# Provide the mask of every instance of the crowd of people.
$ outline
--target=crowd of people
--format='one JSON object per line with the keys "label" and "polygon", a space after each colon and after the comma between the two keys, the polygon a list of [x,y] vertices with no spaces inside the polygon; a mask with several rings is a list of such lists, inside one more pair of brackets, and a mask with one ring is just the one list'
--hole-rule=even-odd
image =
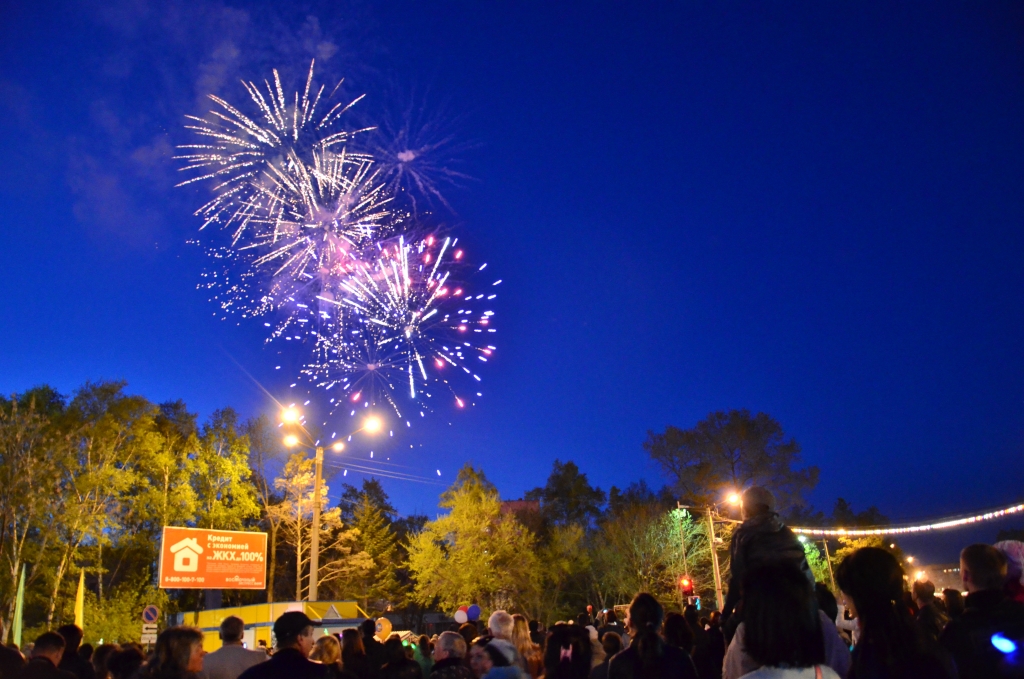
{"label": "crowd of people", "polygon": [[697,605],[685,605],[681,613],[668,612],[653,595],[641,592],[633,598],[623,623],[612,609],[593,614],[592,606],[574,619],[550,626],[499,609],[491,614],[483,629],[471,621],[434,636],[377,638],[373,619],[338,635],[316,634],[316,622],[301,612],[286,612],[273,623],[275,648],[246,649],[243,643],[244,620],[228,616],[220,626],[221,649],[208,654],[203,649],[203,632],[190,626],[164,629],[148,656],[138,644],[82,646],[82,630],[72,624],[38,636],[25,658],[18,650],[0,646],[0,679],[724,679],[989,679],[1024,677],[1024,611],[1024,543],[971,544],[960,553],[960,571],[966,595],[948,588],[938,597],[934,586],[926,580],[910,581],[895,556],[888,550],[865,546],[844,558],[834,573],[839,600],[824,583],[815,583],[798,539],[778,518],[770,491],[753,487],[743,495],[743,520],[730,544],[731,576],[725,609],[702,618]]}

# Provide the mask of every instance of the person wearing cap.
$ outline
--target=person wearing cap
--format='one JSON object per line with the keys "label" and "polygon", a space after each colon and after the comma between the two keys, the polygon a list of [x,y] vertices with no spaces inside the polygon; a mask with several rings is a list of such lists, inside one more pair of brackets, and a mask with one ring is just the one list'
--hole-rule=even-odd
{"label": "person wearing cap", "polygon": [[314,645],[314,621],[301,612],[291,611],[283,614],[274,623],[273,630],[276,640],[276,651],[270,659],[245,670],[238,679],[274,679],[286,677],[290,679],[327,679],[327,669],[324,665],[308,660],[308,656]]}
{"label": "person wearing cap", "polygon": [[755,486],[746,490],[742,495],[741,515],[744,523],[733,533],[730,545],[730,567],[731,575],[722,614],[724,629],[728,642],[740,621],[739,616],[733,615],[742,597],[741,584],[748,570],[757,566],[771,563],[790,562],[797,566],[813,587],[814,579],[806,558],[803,546],[793,532],[783,524],[776,511],[775,497],[765,487]]}

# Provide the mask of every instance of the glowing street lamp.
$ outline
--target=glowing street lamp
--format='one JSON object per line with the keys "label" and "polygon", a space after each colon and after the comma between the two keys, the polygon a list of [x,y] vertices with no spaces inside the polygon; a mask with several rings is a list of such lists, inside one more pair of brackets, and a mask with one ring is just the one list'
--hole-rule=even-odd
{"label": "glowing street lamp", "polygon": [[742,497],[736,492],[732,492],[727,497],[728,504],[737,505],[741,504]]}
{"label": "glowing street lamp", "polygon": [[[321,508],[320,503],[322,483],[322,467],[324,452],[324,446],[314,444],[315,454],[315,467],[313,516],[310,543],[310,572],[308,601],[317,601],[318,592],[319,548],[319,536]],[[281,411],[281,419],[283,423],[297,426],[308,441],[312,438],[302,425],[300,412],[292,406]],[[364,420],[361,430],[369,434],[376,434],[384,428],[384,422],[380,417],[371,415]],[[298,434],[287,434],[282,441],[290,448],[301,444]],[[342,441],[336,441],[330,446],[333,451],[340,453],[346,448]]]}
{"label": "glowing street lamp", "polygon": [[383,428],[383,420],[377,416],[371,415],[364,419],[362,430],[370,434],[375,434],[380,432]]}

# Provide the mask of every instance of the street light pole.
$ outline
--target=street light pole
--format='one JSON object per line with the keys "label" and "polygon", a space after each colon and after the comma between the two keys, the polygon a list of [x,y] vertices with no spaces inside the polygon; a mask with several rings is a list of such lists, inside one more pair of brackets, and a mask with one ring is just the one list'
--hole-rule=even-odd
{"label": "street light pole", "polygon": [[[315,476],[313,494],[313,513],[310,540],[310,568],[308,601],[318,601],[318,582],[321,518],[321,499],[323,481],[322,474],[324,447],[319,444],[319,440],[315,441],[302,424],[302,417],[292,406],[281,412],[282,424],[290,424],[296,426],[302,433],[308,443],[312,444],[315,449]],[[379,416],[371,415],[364,419],[362,428],[355,430],[373,434],[380,432],[385,424]],[[284,444],[289,447],[300,445],[301,441],[296,434],[290,434],[284,437]],[[340,440],[330,446],[336,452],[342,452],[346,446]],[[298,542],[301,548],[301,530]],[[300,586],[297,594],[301,594]]]}
{"label": "street light pole", "polygon": [[322,446],[317,446],[315,458],[315,476],[313,496],[313,516],[311,529],[310,556],[310,572],[308,601],[313,602],[317,601],[318,591],[319,541],[321,506],[322,468],[324,450]]}
{"label": "street light pole", "polygon": [[717,552],[716,542],[711,507],[706,507],[709,530],[709,538],[715,581],[717,606],[719,611],[723,610],[724,606],[724,600],[722,588],[721,576]]}

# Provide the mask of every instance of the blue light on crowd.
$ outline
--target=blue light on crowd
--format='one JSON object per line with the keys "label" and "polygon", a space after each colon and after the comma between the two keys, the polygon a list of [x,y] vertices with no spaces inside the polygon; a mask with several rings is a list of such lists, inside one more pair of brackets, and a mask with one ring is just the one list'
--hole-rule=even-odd
{"label": "blue light on crowd", "polygon": [[991,644],[999,651],[1005,654],[1013,653],[1017,650],[1017,646],[1015,642],[998,633],[991,636]]}

